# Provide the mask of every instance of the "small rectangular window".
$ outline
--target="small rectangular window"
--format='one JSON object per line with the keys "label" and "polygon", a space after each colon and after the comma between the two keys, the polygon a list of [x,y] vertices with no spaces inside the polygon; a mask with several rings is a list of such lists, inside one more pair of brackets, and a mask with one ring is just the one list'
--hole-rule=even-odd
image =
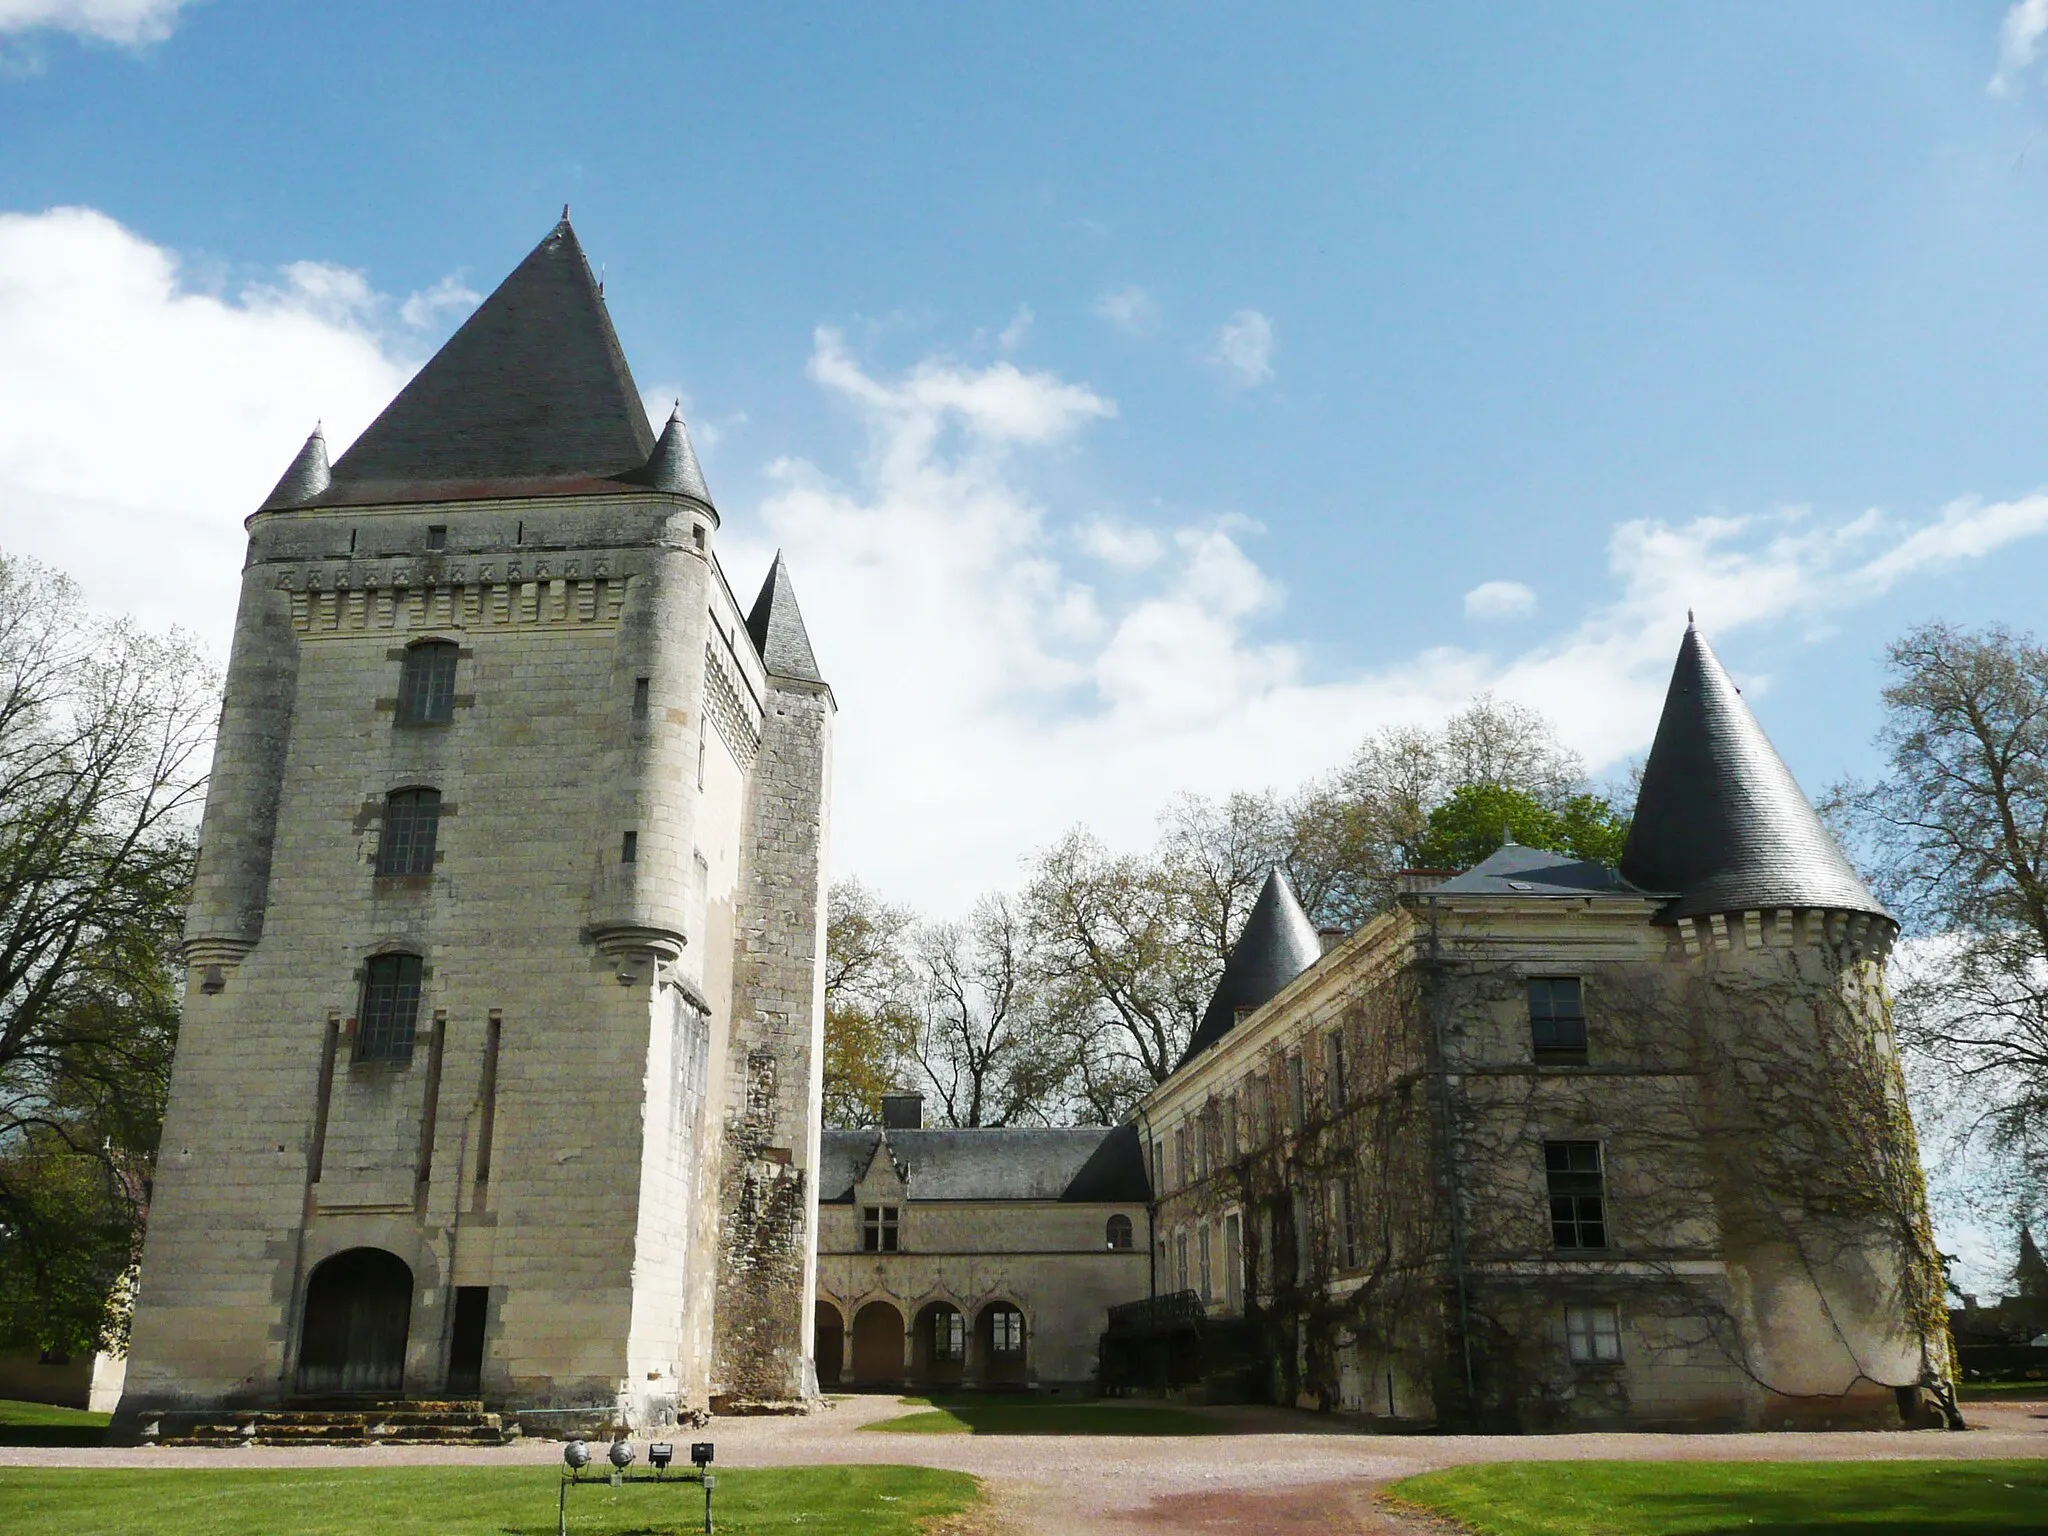
{"label": "small rectangular window", "polygon": [[637,862],[637,831],[627,831],[623,833],[620,858],[622,863],[629,864]]}
{"label": "small rectangular window", "polygon": [[445,551],[447,542],[447,527],[443,525],[430,525],[427,531],[428,536],[427,545],[429,552]]}
{"label": "small rectangular window", "polygon": [[633,719],[642,720],[648,718],[650,698],[650,679],[644,677],[635,679],[632,708]]}
{"label": "small rectangular window", "polygon": [[1586,1306],[1566,1308],[1566,1326],[1569,1357],[1572,1362],[1582,1364],[1619,1362],[1622,1353],[1617,1310],[1614,1306]]}
{"label": "small rectangular window", "polygon": [[893,1253],[899,1251],[899,1208],[894,1206],[863,1206],[862,1248],[867,1252]]}
{"label": "small rectangular window", "polygon": [[1544,1146],[1546,1176],[1554,1244],[1560,1250],[1602,1250],[1608,1246],[1604,1205],[1604,1174],[1600,1143],[1592,1141],[1546,1142]]}
{"label": "small rectangular window", "polygon": [[424,963],[419,956],[403,954],[375,956],[366,968],[354,1055],[358,1061],[407,1062],[412,1055]]}
{"label": "small rectangular window", "polygon": [[1540,977],[1529,979],[1527,986],[1530,1024],[1535,1061],[1539,1064],[1582,1065],[1588,1061],[1588,1043],[1580,977]]}

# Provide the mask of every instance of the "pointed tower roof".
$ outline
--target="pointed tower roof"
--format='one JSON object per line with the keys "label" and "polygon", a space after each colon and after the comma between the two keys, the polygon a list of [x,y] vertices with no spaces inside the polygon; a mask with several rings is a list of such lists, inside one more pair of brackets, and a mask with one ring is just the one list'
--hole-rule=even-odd
{"label": "pointed tower roof", "polygon": [[1271,871],[1231,951],[1215,992],[1179,1064],[1183,1066],[1223,1038],[1235,1025],[1241,1013],[1261,1007],[1321,957],[1321,941],[1282,871],[1276,867]]}
{"label": "pointed tower roof", "polygon": [[716,512],[681,411],[678,400],[646,464],[639,470],[621,478],[659,490],[688,496],[712,510],[715,521]]}
{"label": "pointed tower roof", "polygon": [[779,550],[747,620],[747,629],[770,674],[807,681],[822,682],[782,554]]}
{"label": "pointed tower roof", "polygon": [[626,488],[616,478],[646,468],[656,446],[644,407],[584,253],[566,216],[477,309],[335,464],[325,505],[492,495],[547,494]]}
{"label": "pointed tower roof", "polygon": [[1669,919],[1768,908],[1823,908],[1892,916],[1869,892],[1831,837],[1696,626],[1687,625],[1642,783],[1620,870],[1638,889],[1675,895],[1662,915]]}
{"label": "pointed tower roof", "polygon": [[311,501],[327,490],[331,481],[331,470],[322,427],[317,424],[283,475],[262,504],[261,511],[302,505]]}

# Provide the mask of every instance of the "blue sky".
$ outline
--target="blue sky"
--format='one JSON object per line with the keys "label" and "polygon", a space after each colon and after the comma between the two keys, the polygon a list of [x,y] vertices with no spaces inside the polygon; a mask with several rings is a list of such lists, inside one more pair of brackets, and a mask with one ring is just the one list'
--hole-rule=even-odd
{"label": "blue sky", "polygon": [[1692,605],[1808,789],[1871,768],[1883,642],[1921,618],[2035,625],[2048,520],[2048,98],[2036,58],[2048,7],[1990,4],[1104,7],[260,4],[247,0],[0,0],[0,338],[0,544],[73,568],[99,602],[224,643],[244,516],[318,417],[346,439],[570,202],[642,387],[685,397],[726,522],[721,553],[744,598],[782,544],[843,710],[839,865],[940,908],[1013,877],[1020,858],[1076,819],[1135,842],[1168,792],[1294,783],[1331,767],[1371,728],[1440,715],[1484,687],[1544,708],[1599,771],[1645,749],[1686,608]]}

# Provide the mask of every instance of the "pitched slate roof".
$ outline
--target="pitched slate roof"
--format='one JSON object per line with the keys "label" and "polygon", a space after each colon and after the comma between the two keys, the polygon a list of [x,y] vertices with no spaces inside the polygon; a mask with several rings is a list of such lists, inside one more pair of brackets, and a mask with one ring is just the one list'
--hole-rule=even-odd
{"label": "pitched slate roof", "polygon": [[1568,854],[1508,843],[1477,865],[1435,886],[1430,894],[1582,897],[1592,894],[1632,894],[1631,889],[1610,866],[1595,861],[1574,859]]}
{"label": "pitched slate roof", "polygon": [[[907,1166],[906,1197],[911,1200],[1054,1201],[1069,1203],[1134,1203],[1146,1200],[1149,1192],[1136,1127],[923,1129],[888,1131],[888,1146],[897,1163]],[[817,1185],[821,1201],[848,1204],[853,1198],[855,1183],[868,1168],[883,1133],[877,1130],[823,1131]]]}
{"label": "pitched slate roof", "polygon": [[1823,825],[1696,626],[1687,626],[1642,782],[1619,872],[1643,890],[1677,893],[1661,916],[1668,919],[1780,907],[1842,910],[1891,917],[1869,892]]}
{"label": "pitched slate roof", "polygon": [[262,505],[261,510],[270,510],[306,504],[328,489],[331,479],[331,471],[323,429],[317,425]]}
{"label": "pitched slate roof", "polygon": [[1231,951],[1213,997],[1176,1070],[1215,1044],[1235,1025],[1239,1012],[1262,1006],[1320,958],[1322,943],[1283,873],[1277,867],[1271,871]]}
{"label": "pitched slate roof", "polygon": [[748,631],[769,673],[814,682],[822,682],[782,554],[778,551],[746,622]]}
{"label": "pitched slate roof", "polygon": [[318,501],[335,505],[490,495],[557,494],[630,489],[617,479],[647,467],[656,445],[643,405],[585,255],[565,216],[452,336],[333,466],[332,484]]}

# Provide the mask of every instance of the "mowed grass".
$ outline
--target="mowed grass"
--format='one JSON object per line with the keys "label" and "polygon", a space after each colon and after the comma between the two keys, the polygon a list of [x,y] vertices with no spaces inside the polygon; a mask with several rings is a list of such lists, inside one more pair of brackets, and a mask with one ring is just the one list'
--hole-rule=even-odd
{"label": "mowed grass", "polygon": [[[185,1469],[97,1470],[0,1469],[0,1530],[11,1536],[555,1536],[559,1475],[549,1466],[307,1470]],[[921,1536],[980,1503],[979,1484],[966,1474],[903,1466],[821,1467],[719,1471],[713,1498],[717,1529],[732,1536],[801,1532],[806,1536]],[[635,1483],[614,1490],[600,1477],[570,1489],[567,1524],[572,1536],[640,1536],[702,1530],[703,1493],[695,1483]]]}
{"label": "mowed grass", "polygon": [[1959,1532],[2048,1531],[2048,1460],[1821,1463],[1531,1462],[1468,1467],[1403,1479],[1386,1489],[1393,1497],[1458,1521],[1480,1536],[1770,1536],[1807,1536],[1846,1531],[1886,1532],[1894,1536],[1952,1536]]}
{"label": "mowed grass", "polygon": [[1958,1387],[1958,1398],[1961,1402],[1984,1401],[2025,1401],[2048,1400],[2048,1381],[2041,1380],[1964,1383]]}
{"label": "mowed grass", "polygon": [[96,1446],[102,1444],[110,1415],[38,1403],[0,1399],[0,1445],[48,1447]]}
{"label": "mowed grass", "polygon": [[1052,1435],[1124,1435],[1151,1436],[1201,1435],[1222,1432],[1224,1427],[1213,1420],[1181,1409],[1082,1402],[1050,1402],[1040,1399],[994,1395],[900,1399],[905,1405],[932,1404],[922,1411],[868,1423],[863,1430],[917,1434]]}

